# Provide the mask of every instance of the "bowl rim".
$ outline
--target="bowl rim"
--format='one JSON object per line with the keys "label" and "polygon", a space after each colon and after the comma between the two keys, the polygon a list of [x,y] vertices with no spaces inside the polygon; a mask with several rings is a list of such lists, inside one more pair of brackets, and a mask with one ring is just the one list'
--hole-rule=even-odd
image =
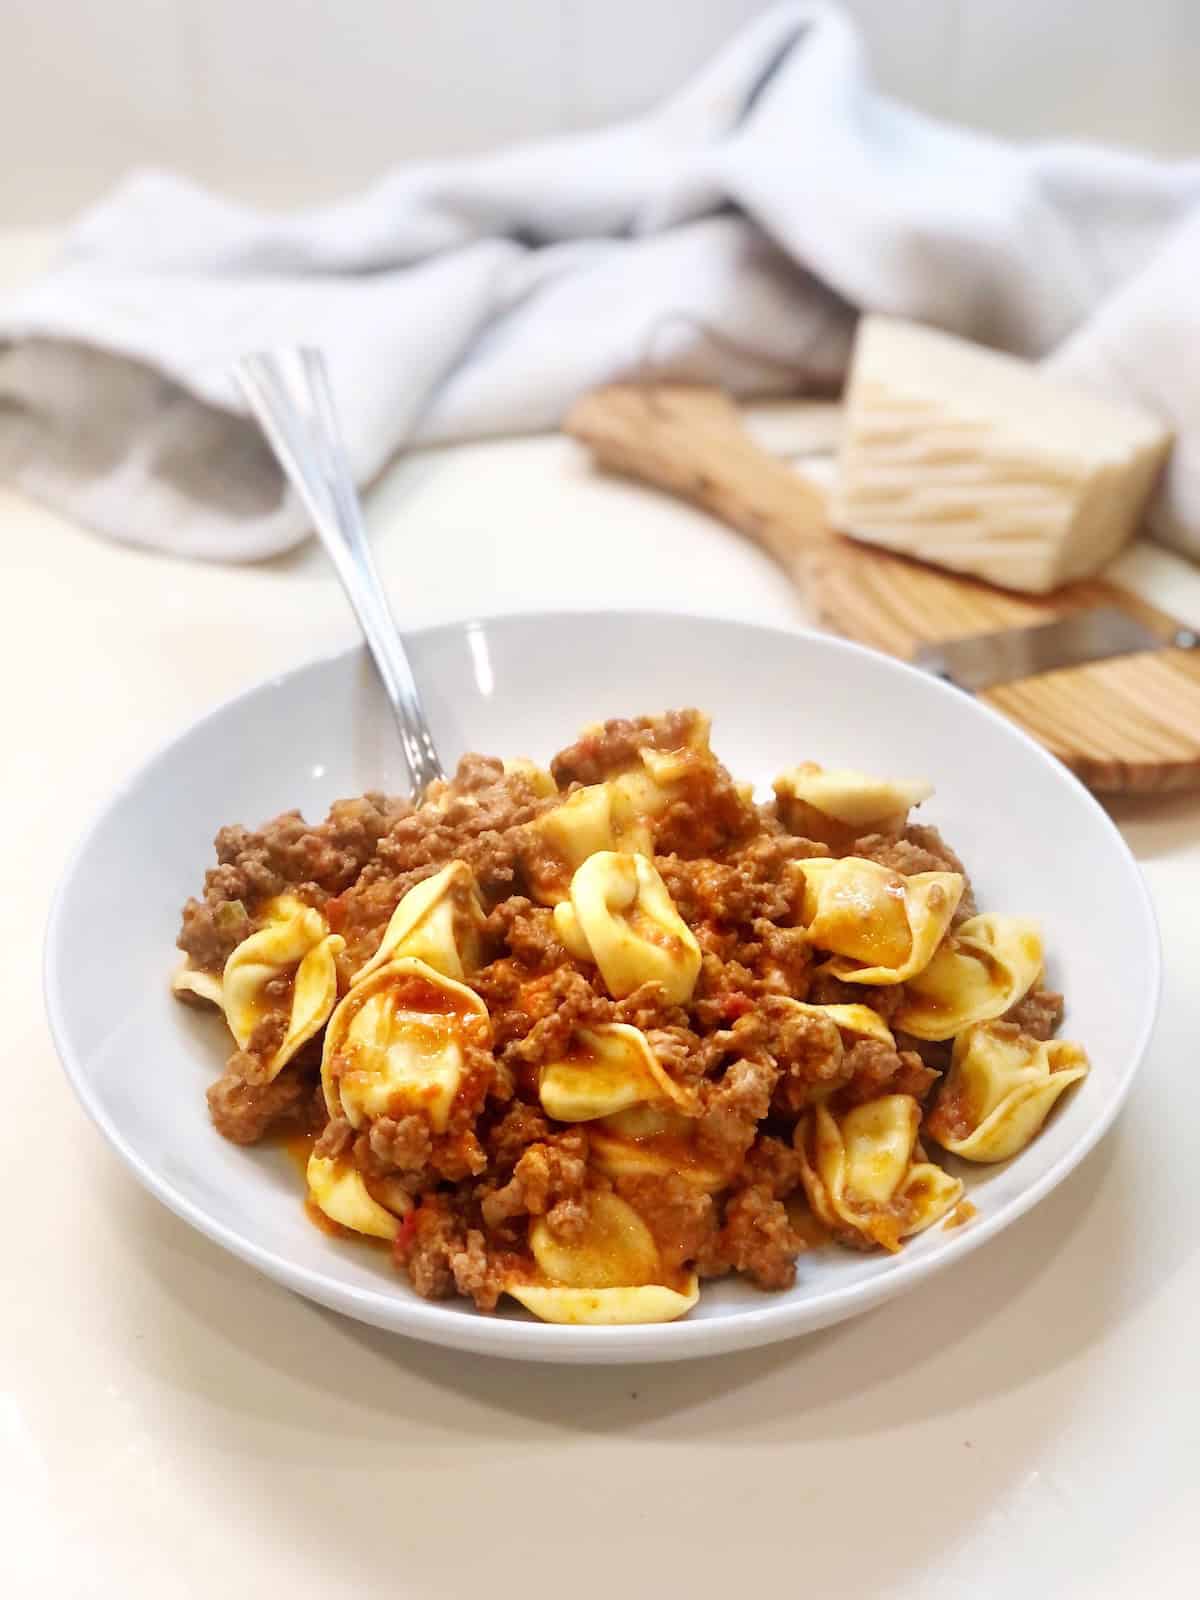
{"label": "bowl rim", "polygon": [[[718,1318],[610,1327],[572,1326],[487,1316],[464,1307],[343,1283],[288,1259],[206,1213],[133,1149],[92,1090],[82,1055],[74,1049],[59,955],[64,908],[93,840],[108,820],[180,743],[263,691],[282,689],[301,676],[366,652],[361,642],[306,659],[243,687],[158,743],[136,767],[113,786],[80,833],[60,871],[45,924],[42,971],[44,999],[51,1037],[70,1086],[86,1114],[143,1187],[178,1217],[231,1254],[306,1298],[384,1329],[454,1349],[512,1359],[588,1363],[672,1360],[749,1348],[812,1331],[892,1299],[972,1253],[1029,1212],[1076,1168],[1110,1129],[1126,1101],[1150,1042],[1160,1007],[1162,980],[1161,938],[1153,902],[1137,860],[1114,821],[1077,776],[1024,731],[980,699],[972,697],[975,713],[999,726],[1094,808],[1136,886],[1148,980],[1135,1043],[1105,1107],[1048,1170],[996,1212],[982,1215],[927,1256],[901,1254],[880,1279],[823,1290],[818,1298],[791,1302],[784,1296],[764,1296],[762,1306],[737,1307]],[[474,628],[527,627],[569,617],[575,622],[658,619],[814,642],[836,654],[869,657],[875,664],[922,681],[923,691],[958,698],[965,692],[881,651],[808,627],[678,611],[557,608],[466,616],[404,631],[413,641],[456,636]]]}

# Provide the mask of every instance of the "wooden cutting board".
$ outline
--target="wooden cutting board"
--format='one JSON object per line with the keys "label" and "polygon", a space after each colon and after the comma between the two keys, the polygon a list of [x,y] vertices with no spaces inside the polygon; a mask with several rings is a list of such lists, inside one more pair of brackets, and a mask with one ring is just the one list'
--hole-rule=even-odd
{"label": "wooden cutting board", "polygon": [[[684,497],[754,539],[793,577],[817,619],[837,632],[906,660],[921,645],[1051,619],[1099,603],[1121,606],[1167,637],[1179,622],[1118,585],[1097,579],[1075,582],[1046,597],[1026,597],[853,541],[830,530],[820,488],[752,442],[732,401],[717,389],[666,385],[615,385],[588,394],[570,411],[564,429],[586,445],[599,465]],[[1152,792],[1200,785],[1200,652],[1165,649],[1057,671],[997,687],[979,696],[1023,727],[1098,792]]]}

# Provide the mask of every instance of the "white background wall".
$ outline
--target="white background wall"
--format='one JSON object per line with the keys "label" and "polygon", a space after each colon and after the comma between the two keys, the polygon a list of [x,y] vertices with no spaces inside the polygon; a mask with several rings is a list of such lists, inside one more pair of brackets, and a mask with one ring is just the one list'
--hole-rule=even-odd
{"label": "white background wall", "polygon": [[[149,162],[185,169],[206,182],[266,203],[287,203],[336,193],[406,156],[456,152],[556,129],[585,126],[642,108],[691,72],[742,20],[767,8],[768,0],[0,0],[0,223],[55,221],[94,196],[130,166]],[[848,0],[867,34],[877,78],[891,91],[940,113],[1014,135],[1073,134],[1127,141],[1175,153],[1200,150],[1200,0]]]}

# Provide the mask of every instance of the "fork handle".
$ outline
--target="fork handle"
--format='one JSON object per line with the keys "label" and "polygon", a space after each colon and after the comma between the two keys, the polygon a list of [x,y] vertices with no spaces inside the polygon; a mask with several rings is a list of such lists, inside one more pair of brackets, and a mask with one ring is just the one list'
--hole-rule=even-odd
{"label": "fork handle", "polygon": [[299,348],[250,354],[236,361],[234,371],[283,471],[302,500],[357,617],[396,720],[416,800],[420,799],[431,782],[445,777],[405,646],[388,606],[366,535],[359,501],[340,432],[323,358],[316,348]]}

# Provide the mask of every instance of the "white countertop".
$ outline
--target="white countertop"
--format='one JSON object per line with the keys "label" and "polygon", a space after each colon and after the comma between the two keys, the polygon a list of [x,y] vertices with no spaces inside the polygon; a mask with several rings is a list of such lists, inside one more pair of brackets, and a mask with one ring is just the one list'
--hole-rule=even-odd
{"label": "white countertop", "polygon": [[[1126,1113],[1092,1158],[1033,1214],[931,1287],[849,1324],[787,1345],[688,1365],[590,1370],[489,1363],[387,1337],[289,1296],[190,1231],[138,1188],[75,1105],[48,1040],[40,996],[40,938],[49,892],[75,835],[116,778],[215,699],[354,637],[347,609],[316,548],[255,569],[185,566],[104,543],[11,495],[0,494],[4,605],[6,926],[0,993],[10,1039],[4,1057],[16,1111],[5,1146],[9,1218],[0,1345],[0,1540],[9,1596],[229,1597],[496,1596],[729,1595],[753,1586],[820,1597],[1192,1596],[1200,1560],[1200,1405],[1195,1332],[1200,1315],[1200,1186],[1197,1171],[1200,915],[1200,796],[1112,807],[1149,879],[1165,936],[1166,988],[1159,1032]],[[560,605],[661,605],[768,620],[803,621],[799,600],[763,557],[705,518],[644,491],[595,478],[567,441],[546,439],[474,446],[412,458],[386,477],[369,507],[381,563],[403,622]],[[1162,556],[1140,553],[1128,565],[1154,593],[1200,616],[1200,577]]]}

